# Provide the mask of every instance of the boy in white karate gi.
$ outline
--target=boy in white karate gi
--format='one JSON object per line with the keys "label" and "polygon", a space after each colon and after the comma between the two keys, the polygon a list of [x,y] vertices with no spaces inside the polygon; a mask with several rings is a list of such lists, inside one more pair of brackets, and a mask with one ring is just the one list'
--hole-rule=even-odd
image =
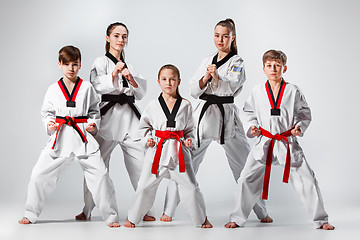
{"label": "boy in white karate gi", "polygon": [[284,165],[284,170],[283,182],[287,183],[289,178],[295,190],[299,195],[307,211],[311,216],[316,227],[326,230],[332,230],[335,228],[328,223],[328,216],[325,211],[323,201],[318,184],[314,173],[308,164],[301,148],[296,139],[297,136],[302,136],[309,125],[311,120],[311,113],[303,94],[297,86],[284,81],[282,74],[286,72],[287,68],[286,63],[287,57],[282,51],[270,50],[263,55],[263,69],[268,78],[267,83],[258,85],[254,88],[243,109],[248,116],[249,128],[247,132],[248,137],[258,137],[257,142],[250,152],[244,168],[238,181],[238,186],[236,194],[236,202],[234,211],[230,214],[230,222],[225,225],[226,228],[244,227],[251,210],[257,199],[262,195],[262,199],[267,199],[270,177],[271,165]]}
{"label": "boy in white karate gi", "polygon": [[47,132],[50,136],[50,139],[42,151],[38,160],[32,172],[30,181],[28,187],[28,194],[25,209],[25,216],[18,222],[21,224],[28,224],[36,222],[44,206],[47,196],[55,189],[57,180],[60,174],[66,165],[76,159],[80,164],[83,170],[89,189],[92,193],[95,202],[102,214],[103,219],[107,223],[109,227],[119,227],[118,218],[118,213],[113,185],[108,175],[107,170],[100,155],[99,146],[92,134],[96,134],[100,121],[99,99],[91,84],[80,79],[77,75],[81,67],[81,55],[78,48],[71,46],[65,46],[59,52],[59,67],[63,73],[63,77],[57,82],[51,85],[47,90],[41,111],[42,116]]}

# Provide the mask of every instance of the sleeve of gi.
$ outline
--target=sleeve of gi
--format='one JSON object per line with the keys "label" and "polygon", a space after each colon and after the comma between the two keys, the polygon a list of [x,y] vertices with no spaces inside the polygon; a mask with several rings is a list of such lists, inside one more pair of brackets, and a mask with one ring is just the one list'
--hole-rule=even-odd
{"label": "sleeve of gi", "polygon": [[201,63],[199,68],[198,68],[196,72],[193,76],[190,81],[191,91],[191,96],[196,99],[206,91],[210,84],[209,82],[205,85],[203,89],[200,89],[199,82],[201,78],[205,75],[206,69],[206,64],[208,61],[208,59],[206,57]]}
{"label": "sleeve of gi", "polygon": [[51,121],[55,122],[56,117],[56,113],[55,108],[52,101],[51,97],[53,94],[51,93],[52,89],[52,86],[50,86],[47,90],[46,94],[45,95],[41,110],[41,114],[43,123],[45,127],[45,129],[48,135],[50,135],[55,131],[49,131],[48,128],[48,123]]}
{"label": "sleeve of gi", "polygon": [[139,134],[142,140],[141,139],[142,145],[143,147],[147,148],[147,145],[146,145],[148,137],[149,138],[153,138],[152,136],[153,126],[151,118],[151,114],[150,105],[148,105],[145,109],[141,116],[139,123]]}
{"label": "sleeve of gi", "polygon": [[[188,103],[187,108],[187,114],[186,118],[187,120],[184,130],[183,128],[184,139],[186,139],[190,138],[194,145],[195,137],[194,132],[195,128],[195,124],[193,116],[193,111],[191,106],[190,103]],[[183,100],[186,101],[188,100]]]}
{"label": "sleeve of gi", "polygon": [[140,74],[136,72],[132,65],[128,64],[127,65],[129,70],[138,86],[137,88],[134,88],[130,83],[129,86],[132,90],[136,99],[137,100],[138,100],[142,99],[145,95],[147,88],[147,83],[145,79]]}
{"label": "sleeve of gi", "polygon": [[248,130],[247,131],[247,135],[249,138],[253,138],[254,137],[251,133],[251,128],[252,126],[259,127],[259,124],[258,119],[255,112],[254,89],[253,91],[249,97],[245,102],[243,109],[244,113],[245,111],[246,119],[246,126]]}
{"label": "sleeve of gi", "polygon": [[90,81],[98,94],[106,94],[115,90],[119,88],[119,77],[118,77],[113,81],[111,71],[109,74],[107,71],[107,66],[106,59],[104,58],[97,58],[94,62],[94,63],[90,72]]}
{"label": "sleeve of gi", "polygon": [[230,64],[225,74],[226,75],[223,75],[219,74],[219,83],[217,89],[230,89],[234,96],[236,96],[241,92],[243,85],[246,80],[245,70],[244,65],[244,61],[240,57],[236,55],[232,59]]}
{"label": "sleeve of gi", "polygon": [[92,86],[90,86],[88,94],[89,94],[89,98],[88,98],[90,102],[89,101],[88,120],[88,124],[95,123],[97,130],[99,129],[100,125],[100,120],[101,118],[99,106],[100,102],[100,100],[95,90]]}
{"label": "sleeve of gi", "polygon": [[294,115],[294,122],[296,127],[296,125],[300,126],[301,132],[300,137],[302,137],[304,133],[310,124],[311,120],[311,111],[308,105],[304,96],[300,90],[301,89],[297,89],[296,92],[295,98]]}

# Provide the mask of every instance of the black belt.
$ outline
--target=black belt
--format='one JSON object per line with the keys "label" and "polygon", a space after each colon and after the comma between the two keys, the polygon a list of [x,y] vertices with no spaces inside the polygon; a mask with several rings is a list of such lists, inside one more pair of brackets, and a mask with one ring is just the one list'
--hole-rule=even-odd
{"label": "black belt", "polygon": [[223,121],[220,139],[220,144],[224,144],[225,143],[224,139],[225,127],[225,114],[223,104],[232,103],[234,103],[234,97],[232,96],[224,96],[222,97],[214,95],[210,95],[203,93],[199,98],[206,101],[201,111],[198,123],[197,132],[198,143],[198,147],[200,147],[199,127],[200,122],[203,117],[204,114],[210,105],[215,104],[218,106],[220,111],[222,115]]}
{"label": "black belt", "polygon": [[100,109],[101,116],[105,115],[108,110],[113,107],[117,103],[121,105],[128,104],[134,112],[138,119],[140,119],[141,115],[134,103],[135,103],[135,97],[133,96],[129,96],[123,93],[119,95],[106,94],[102,95],[102,97],[101,101],[104,102],[108,102],[108,104],[104,106],[104,107]]}

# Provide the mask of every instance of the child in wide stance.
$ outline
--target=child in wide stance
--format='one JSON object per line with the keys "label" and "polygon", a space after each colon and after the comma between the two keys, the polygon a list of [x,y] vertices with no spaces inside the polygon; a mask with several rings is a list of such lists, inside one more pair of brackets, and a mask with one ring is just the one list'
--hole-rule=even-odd
{"label": "child in wide stance", "polygon": [[[234,103],[234,98],[240,94],[246,79],[245,74],[244,61],[238,54],[236,40],[236,32],[234,20],[228,18],[217,23],[214,29],[214,43],[217,49],[217,53],[207,57],[203,60],[197,71],[191,79],[191,95],[196,99],[201,99],[195,108],[194,114],[196,121],[197,143],[196,141],[197,148],[191,153],[194,172],[197,173],[204,158],[208,148],[213,141],[218,142],[224,148],[228,162],[234,178],[237,182],[250,150],[238,112],[238,108]],[[179,202],[179,198],[176,184],[173,182],[169,182],[166,194],[164,212],[160,220],[165,221],[171,221]],[[265,202],[259,199],[253,208],[255,213],[262,223],[270,223],[274,220],[267,213]]]}
{"label": "child in wide stance", "polygon": [[[179,94],[178,87],[181,81],[179,71],[174,65],[165,65],[160,70],[158,76],[158,83],[161,88],[162,92],[157,100],[150,102],[141,117],[139,125],[140,134],[146,142],[147,150],[145,157],[144,164],[135,195],[134,203],[128,212],[128,218],[124,226],[133,228],[138,223],[151,207],[155,199],[156,192],[161,180],[165,177],[175,181],[179,187],[180,200],[184,202],[189,216],[191,220],[195,225],[204,228],[212,228],[211,223],[207,220],[204,200],[197,183],[191,163],[191,158],[190,149],[194,136],[194,122],[190,103],[182,98]],[[155,139],[152,134],[154,131]]]}
{"label": "child in wide stance", "polygon": [[57,82],[51,85],[47,90],[41,111],[42,116],[47,132],[50,136],[50,140],[42,151],[38,160],[32,172],[30,181],[28,187],[28,194],[25,209],[25,216],[18,223],[25,224],[35,223],[43,208],[47,197],[55,188],[58,177],[67,164],[77,159],[82,167],[89,190],[92,194],[95,203],[99,208],[105,221],[109,227],[119,227],[118,218],[118,214],[114,190],[112,182],[109,177],[104,163],[101,158],[98,144],[92,135],[96,133],[100,120],[99,99],[94,89],[90,83],[82,80],[77,75],[81,67],[81,55],[78,48],[71,46],[65,46],[59,52],[59,60],[58,64],[63,73],[63,77]]}
{"label": "child in wide stance", "polygon": [[230,216],[230,222],[225,225],[226,228],[244,227],[252,208],[262,193],[262,199],[267,199],[271,167],[272,164],[284,166],[283,182],[287,183],[289,178],[295,190],[300,196],[302,201],[317,227],[326,230],[333,230],[335,227],[328,223],[328,216],[325,211],[323,201],[317,181],[313,172],[306,160],[303,151],[296,139],[297,136],[302,136],[309,125],[311,120],[311,113],[303,94],[298,87],[283,80],[282,75],[287,69],[286,63],[287,57],[282,51],[270,50],[263,55],[263,69],[268,78],[267,83],[258,85],[254,88],[243,109],[248,116],[249,126],[247,133],[248,137],[258,137],[257,142],[251,151],[238,181],[238,188],[236,194],[236,204],[235,209]]}
{"label": "child in wide stance", "polygon": [[[139,74],[134,69],[131,64],[125,61],[125,56],[124,49],[128,42],[129,31],[126,25],[122,23],[116,22],[109,25],[106,31],[106,43],[105,47],[106,51],[105,55],[97,58],[94,62],[90,75],[90,80],[95,90],[101,97],[100,109],[101,117],[101,124],[95,138],[99,144],[101,156],[104,161],[106,167],[109,171],[111,154],[118,145],[121,147],[124,157],[124,161],[132,186],[136,190],[142,167],[144,156],[143,148],[139,141],[135,141],[131,138],[138,129],[138,125],[140,117],[140,112],[135,104],[135,100],[139,100],[144,97],[146,90],[146,80]],[[95,205],[91,193],[87,187],[87,182],[84,180],[84,204],[83,211],[75,217],[78,220],[87,220],[91,218],[91,213]],[[154,221],[151,211],[143,217],[145,221]]]}

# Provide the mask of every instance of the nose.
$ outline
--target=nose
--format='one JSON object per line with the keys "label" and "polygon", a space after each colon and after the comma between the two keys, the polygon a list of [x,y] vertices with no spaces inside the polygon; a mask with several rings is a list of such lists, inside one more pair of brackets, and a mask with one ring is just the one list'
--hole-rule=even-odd
{"label": "nose", "polygon": [[69,71],[74,71],[74,66],[71,64],[70,63],[68,67]]}
{"label": "nose", "polygon": [[276,66],[274,64],[272,67],[272,71],[276,72]]}

